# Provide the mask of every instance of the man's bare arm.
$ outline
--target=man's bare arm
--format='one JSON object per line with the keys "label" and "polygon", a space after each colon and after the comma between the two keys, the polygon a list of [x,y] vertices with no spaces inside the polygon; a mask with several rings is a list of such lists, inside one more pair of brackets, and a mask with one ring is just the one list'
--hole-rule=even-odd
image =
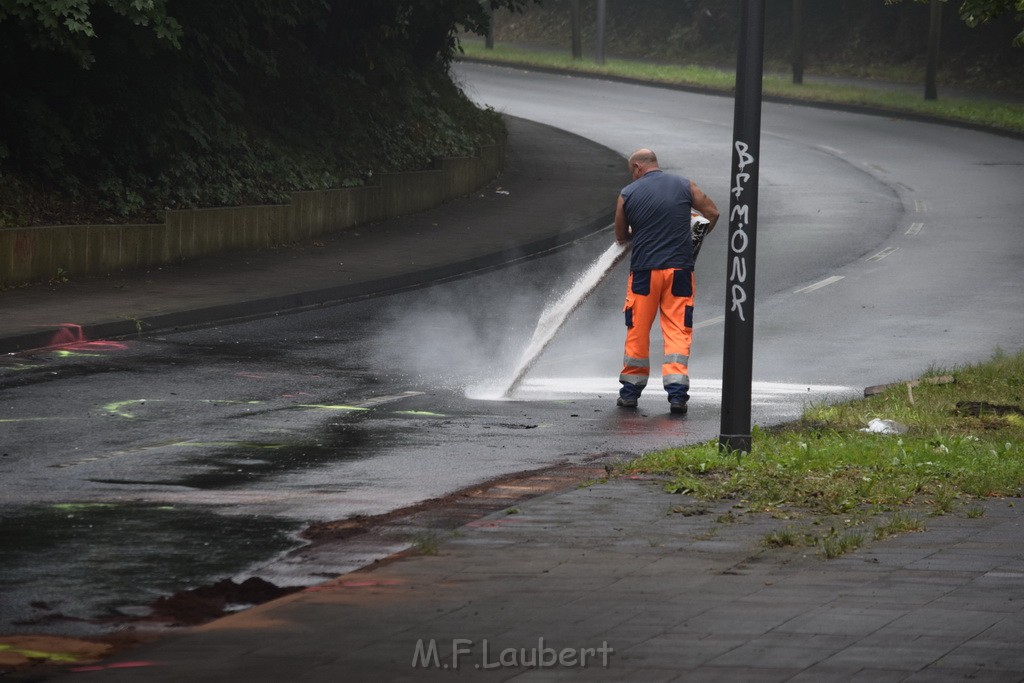
{"label": "man's bare arm", "polygon": [[691,192],[691,206],[705,216],[710,222],[708,232],[712,231],[717,223],[720,213],[714,202],[691,180],[690,186]]}
{"label": "man's bare arm", "polygon": [[620,195],[618,198],[615,213],[615,233],[616,241],[620,244],[625,244],[631,240],[631,235],[628,222],[625,215],[624,206],[624,198]]}

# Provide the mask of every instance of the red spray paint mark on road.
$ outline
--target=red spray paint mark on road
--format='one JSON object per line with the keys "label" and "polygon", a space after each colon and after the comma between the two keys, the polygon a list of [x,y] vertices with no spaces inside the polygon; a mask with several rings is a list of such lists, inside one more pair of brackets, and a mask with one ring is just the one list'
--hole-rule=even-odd
{"label": "red spray paint mark on road", "polygon": [[508,517],[492,520],[479,520],[470,522],[465,525],[466,527],[477,528],[496,528],[519,522],[521,520],[514,517]]}
{"label": "red spray paint mark on road", "polygon": [[90,340],[86,339],[81,325],[73,323],[61,323],[56,326],[60,328],[53,336],[45,348],[57,348],[74,350],[122,351],[129,347],[124,343],[106,340]]}
{"label": "red spray paint mark on road", "polygon": [[386,586],[399,585],[405,582],[398,580],[362,580],[360,581],[347,581],[340,584],[343,587],[363,587]]}
{"label": "red spray paint mark on road", "polygon": [[116,351],[128,350],[128,345],[121,342],[106,340],[96,340],[94,341],[87,341],[79,342],[65,346],[64,348],[79,350],[93,350]]}
{"label": "red spray paint mark on road", "polygon": [[305,588],[303,592],[317,592],[335,590],[350,588],[365,588],[404,585],[405,581],[389,579],[381,580],[356,580],[340,583],[312,586]]}
{"label": "red spray paint mark on road", "polygon": [[58,325],[59,329],[49,343],[47,347],[63,346],[84,341],[84,334],[81,325],[72,323],[62,323]]}
{"label": "red spray paint mark on road", "polygon": [[90,672],[108,669],[140,668],[142,667],[157,666],[159,663],[148,661],[133,661],[131,662],[123,662],[106,665],[85,666],[68,669],[71,672]]}

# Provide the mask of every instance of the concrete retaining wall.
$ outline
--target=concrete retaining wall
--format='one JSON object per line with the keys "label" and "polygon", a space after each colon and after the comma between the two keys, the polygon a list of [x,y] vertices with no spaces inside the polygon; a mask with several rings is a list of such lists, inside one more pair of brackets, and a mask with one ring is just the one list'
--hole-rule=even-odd
{"label": "concrete retaining wall", "polygon": [[504,144],[483,147],[477,157],[439,159],[434,170],[381,175],[378,184],[354,188],[294,193],[289,204],[173,211],[166,212],[164,224],[124,225],[71,225],[0,229],[0,286],[49,280],[62,270],[71,277],[145,268],[230,250],[252,249],[286,243],[428,209],[445,201],[472,192],[496,177],[504,169]]}

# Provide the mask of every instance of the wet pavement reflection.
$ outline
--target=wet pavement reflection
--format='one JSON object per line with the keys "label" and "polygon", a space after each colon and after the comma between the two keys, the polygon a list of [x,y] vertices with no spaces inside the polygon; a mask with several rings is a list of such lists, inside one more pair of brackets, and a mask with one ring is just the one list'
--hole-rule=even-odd
{"label": "wet pavement reflection", "polygon": [[222,515],[211,509],[187,506],[106,502],[69,502],[16,508],[7,505],[0,508],[0,613],[4,616],[0,626],[5,632],[82,634],[103,632],[111,627],[104,621],[147,616],[150,604],[160,596],[238,573],[250,564],[300,545],[296,523],[270,517]]}

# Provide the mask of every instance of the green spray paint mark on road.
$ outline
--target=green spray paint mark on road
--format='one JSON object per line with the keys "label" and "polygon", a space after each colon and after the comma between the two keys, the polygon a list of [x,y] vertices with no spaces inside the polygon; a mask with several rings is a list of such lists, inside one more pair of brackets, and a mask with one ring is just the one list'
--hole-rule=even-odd
{"label": "green spray paint mark on road", "polygon": [[63,503],[59,504],[55,504],[51,507],[61,510],[73,510],[96,509],[102,509],[119,507],[117,504],[109,503]]}
{"label": "green spray paint mark on road", "polygon": [[361,405],[325,405],[317,403],[300,403],[294,408],[314,408],[323,411],[369,411],[369,408],[362,408]]}
{"label": "green spray paint mark on road", "polygon": [[70,419],[72,418],[58,417],[29,417],[27,418],[8,418],[0,419],[0,423],[10,423],[25,422],[42,421],[66,419]]}
{"label": "green spray paint mark on road", "polygon": [[[142,405],[148,402],[161,403],[171,402],[171,400],[165,399],[157,399],[153,400],[143,399],[135,399],[131,400],[117,401],[104,405],[102,409],[113,415],[130,419],[135,418],[135,414],[123,409],[127,406],[135,405]],[[200,399],[195,402],[217,405],[217,404],[234,405],[240,404],[245,405],[256,405],[262,403],[261,401],[252,400],[244,401],[240,400]],[[192,402],[188,399],[176,399],[175,402]]]}
{"label": "green spray paint mark on road", "polygon": [[113,402],[103,406],[104,410],[113,415],[130,419],[136,418],[134,414],[121,409],[125,407],[135,404],[141,405],[146,403],[147,399],[136,399],[134,400],[130,400]]}
{"label": "green spray paint mark on road", "polygon": [[75,662],[80,661],[78,657],[65,653],[47,652],[43,651],[19,648],[7,643],[0,643],[0,652],[9,652],[20,655],[29,659],[39,659],[60,662]]}

